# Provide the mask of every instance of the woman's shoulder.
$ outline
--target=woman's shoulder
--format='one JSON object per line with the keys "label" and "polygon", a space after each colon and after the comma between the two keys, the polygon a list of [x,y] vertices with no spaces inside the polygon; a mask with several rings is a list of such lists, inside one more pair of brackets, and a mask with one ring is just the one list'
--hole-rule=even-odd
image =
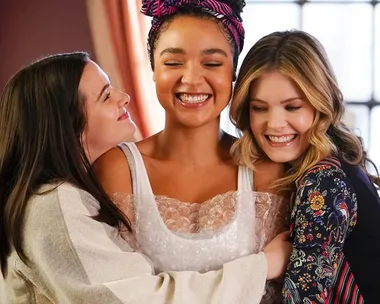
{"label": "woman's shoulder", "polygon": [[339,170],[343,171],[341,162],[340,161],[338,158],[334,157],[330,156],[332,157],[327,157],[323,159],[318,162],[308,170],[312,171],[317,169],[322,170]]}
{"label": "woman's shoulder", "polygon": [[[350,214],[350,226],[352,227],[356,224],[357,202],[357,197],[355,189],[351,180],[346,174],[342,168],[341,163],[337,158],[326,158],[316,164],[309,169],[297,184],[297,190],[295,198],[295,206],[292,213],[292,217],[296,216],[296,210],[304,210],[299,214],[308,214],[316,218],[327,218],[329,219],[343,216]],[[347,214],[340,213],[341,208],[347,211]]]}
{"label": "woman's shoulder", "polygon": [[305,180],[310,178],[321,177],[328,177],[339,176],[346,177],[346,175],[342,167],[342,165],[338,158],[334,157],[328,157],[321,160],[311,167],[306,171],[300,181]]}
{"label": "woman's shoulder", "polygon": [[131,193],[131,178],[130,167],[127,159],[122,149],[118,147],[114,147],[105,153],[97,159],[93,165],[93,169],[96,175],[103,187],[106,192],[110,194],[123,190],[123,193]]}
{"label": "woman's shoulder", "polygon": [[74,216],[88,215],[92,216],[98,214],[99,203],[87,192],[67,182],[61,182],[57,183],[54,183],[42,185],[29,199],[25,212],[25,227],[29,228],[24,232],[32,231],[36,232],[41,230],[41,232],[55,223],[63,222],[67,214]]}
{"label": "woman's shoulder", "polygon": [[31,209],[39,211],[37,213],[41,214],[43,208],[47,213],[51,212],[60,205],[64,206],[70,209],[71,207],[76,206],[80,203],[84,205],[95,204],[95,209],[99,208],[98,202],[94,199],[92,195],[86,191],[74,185],[69,182],[59,182],[55,183],[47,184],[41,186],[31,197],[30,200]]}
{"label": "woman's shoulder", "polygon": [[342,165],[338,158],[333,157],[329,157],[320,161],[307,170],[304,174],[299,180],[296,184],[298,190],[303,189],[319,189],[319,191],[329,191],[335,187],[341,188],[350,189],[350,192],[354,192],[352,182],[349,176],[345,172],[342,167]]}
{"label": "woman's shoulder", "polygon": [[[125,163],[128,165],[127,161],[126,163],[125,155],[121,147],[117,146],[112,148],[103,154],[94,162],[93,167],[95,170],[100,169],[98,170],[105,168],[116,168]],[[120,144],[123,145],[124,143]]]}

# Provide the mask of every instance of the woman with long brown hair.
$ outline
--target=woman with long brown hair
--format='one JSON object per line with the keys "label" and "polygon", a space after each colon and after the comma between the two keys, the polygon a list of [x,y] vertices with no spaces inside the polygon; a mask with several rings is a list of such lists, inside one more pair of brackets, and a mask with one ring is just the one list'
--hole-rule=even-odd
{"label": "woman with long brown hair", "polygon": [[[79,52],[49,56],[33,63],[17,72],[6,85],[0,101],[0,255],[6,304],[51,303],[105,303],[112,304],[127,303],[156,304],[213,303],[255,303],[262,297],[262,285],[253,286],[254,279],[265,277],[267,264],[263,255],[248,255],[220,265],[220,269],[201,274],[195,271],[170,271],[156,272],[150,260],[144,255],[132,248],[124,239],[129,236],[130,222],[104,192],[92,170],[92,163],[102,154],[115,145],[131,138],[135,131],[135,126],[128,113],[129,96],[113,88],[108,77],[95,62],[91,61],[86,53]],[[266,251],[267,256],[277,256],[286,240],[278,239],[267,246]],[[271,269],[282,269],[283,263]],[[280,256],[282,262],[288,257]]]}

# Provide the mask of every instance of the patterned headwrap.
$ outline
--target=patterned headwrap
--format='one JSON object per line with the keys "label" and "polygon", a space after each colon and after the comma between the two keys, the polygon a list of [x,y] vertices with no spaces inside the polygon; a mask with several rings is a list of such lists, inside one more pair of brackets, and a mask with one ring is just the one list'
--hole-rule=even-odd
{"label": "patterned headwrap", "polygon": [[141,11],[145,15],[153,17],[152,24],[150,31],[152,33],[156,32],[161,26],[163,17],[175,14],[178,9],[189,4],[200,9],[206,13],[210,14],[222,22],[230,32],[237,48],[237,49],[239,55],[244,46],[244,29],[242,25],[242,20],[240,16],[234,12],[228,4],[220,2],[216,0],[147,0],[143,0]]}

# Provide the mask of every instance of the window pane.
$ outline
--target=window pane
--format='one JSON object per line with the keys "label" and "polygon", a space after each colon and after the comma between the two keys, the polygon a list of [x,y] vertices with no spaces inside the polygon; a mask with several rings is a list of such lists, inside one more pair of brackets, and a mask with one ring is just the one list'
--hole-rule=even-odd
{"label": "window pane", "polygon": [[375,61],[375,83],[374,81],[375,87],[375,99],[380,102],[380,4],[377,4],[375,10]]}
{"label": "window pane", "polygon": [[347,105],[346,110],[343,117],[343,121],[358,135],[362,137],[364,142],[364,145],[367,149],[369,146],[369,123],[368,125],[369,117],[369,110],[367,106],[356,106]]}
{"label": "window pane", "polygon": [[229,116],[229,112],[230,108],[229,106],[225,108],[225,109],[221,114],[220,123],[220,127],[226,132],[232,135],[233,136],[238,137],[238,135],[237,131],[235,127],[230,121]]}
{"label": "window pane", "polygon": [[379,139],[380,123],[380,106],[377,106],[372,109],[371,114],[371,122],[370,129],[371,131],[369,152],[369,156],[372,161],[374,161],[378,169],[380,169],[380,143]]}
{"label": "window pane", "polygon": [[304,25],[303,29],[315,36],[325,47],[337,76],[340,87],[344,95],[345,100],[354,101],[361,101],[365,102],[371,98],[372,88],[371,69],[373,64],[371,55],[372,53],[372,7],[368,4],[319,4],[305,4],[303,14]]}
{"label": "window pane", "polygon": [[[165,112],[163,108],[157,99],[155,83],[152,81],[145,81],[144,86],[144,90],[149,91],[151,99],[149,103],[149,107],[151,108],[152,113],[154,113],[154,120],[149,122],[153,128],[155,132],[161,131],[164,127],[165,123]],[[144,35],[144,43],[147,42],[149,30],[151,26],[151,18],[147,18],[143,18],[145,24],[144,27],[145,32]],[[144,78],[149,80],[153,79],[153,72],[151,68],[150,62],[148,60],[148,66],[146,70],[142,69],[141,72],[142,73],[148,72],[148,78]],[[146,46],[144,50],[146,53],[147,58],[149,58]]]}
{"label": "window pane", "polygon": [[266,4],[257,4],[247,3],[247,4],[242,15],[244,25],[246,32],[245,44],[242,53],[241,53],[239,62],[241,63],[247,53],[256,41],[265,35],[274,31],[285,30],[299,27],[300,13],[300,6],[297,4],[288,3]]}

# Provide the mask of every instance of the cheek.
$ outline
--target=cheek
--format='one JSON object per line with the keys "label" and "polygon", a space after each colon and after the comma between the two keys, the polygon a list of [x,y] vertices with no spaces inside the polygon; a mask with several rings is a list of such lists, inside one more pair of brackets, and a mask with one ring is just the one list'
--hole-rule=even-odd
{"label": "cheek", "polygon": [[232,78],[230,77],[224,77],[224,79],[222,79],[215,83],[214,87],[217,88],[217,92],[218,92],[221,94],[228,96],[228,99],[229,101],[232,95]]}
{"label": "cheek", "polygon": [[250,114],[250,126],[251,130],[255,137],[260,133],[262,132],[263,126],[263,119],[261,118],[252,111]]}
{"label": "cheek", "polygon": [[160,67],[157,67],[153,75],[156,83],[156,84],[161,85],[165,85],[167,81],[172,79],[175,77],[176,73],[175,71],[171,70],[164,69]]}
{"label": "cheek", "polygon": [[208,76],[207,79],[213,83],[214,85],[227,90],[227,87],[231,92],[232,88],[232,84],[233,78],[232,68],[227,68],[221,69],[216,72],[214,70],[213,74]]}
{"label": "cheek", "polygon": [[172,90],[175,85],[178,78],[178,77],[175,72],[171,71],[166,71],[158,69],[157,69],[154,74],[155,85],[156,91],[158,95],[171,93]]}
{"label": "cheek", "polygon": [[299,128],[299,131],[303,132],[303,133],[308,131],[312,126],[314,120],[314,116],[313,113],[305,113],[304,115],[300,115],[297,123]]}
{"label": "cheek", "polygon": [[88,120],[87,122],[89,130],[93,130],[102,131],[103,128],[107,128],[112,125],[117,121],[118,115],[118,111],[116,106],[110,104],[104,104],[100,107],[95,109],[94,110],[89,116],[88,114]]}
{"label": "cheek", "polygon": [[252,114],[250,116],[250,127],[253,137],[253,139],[256,143],[257,147],[261,148],[262,149],[263,148],[263,144],[264,138],[262,137],[263,131],[262,122],[260,122],[256,115]]}

